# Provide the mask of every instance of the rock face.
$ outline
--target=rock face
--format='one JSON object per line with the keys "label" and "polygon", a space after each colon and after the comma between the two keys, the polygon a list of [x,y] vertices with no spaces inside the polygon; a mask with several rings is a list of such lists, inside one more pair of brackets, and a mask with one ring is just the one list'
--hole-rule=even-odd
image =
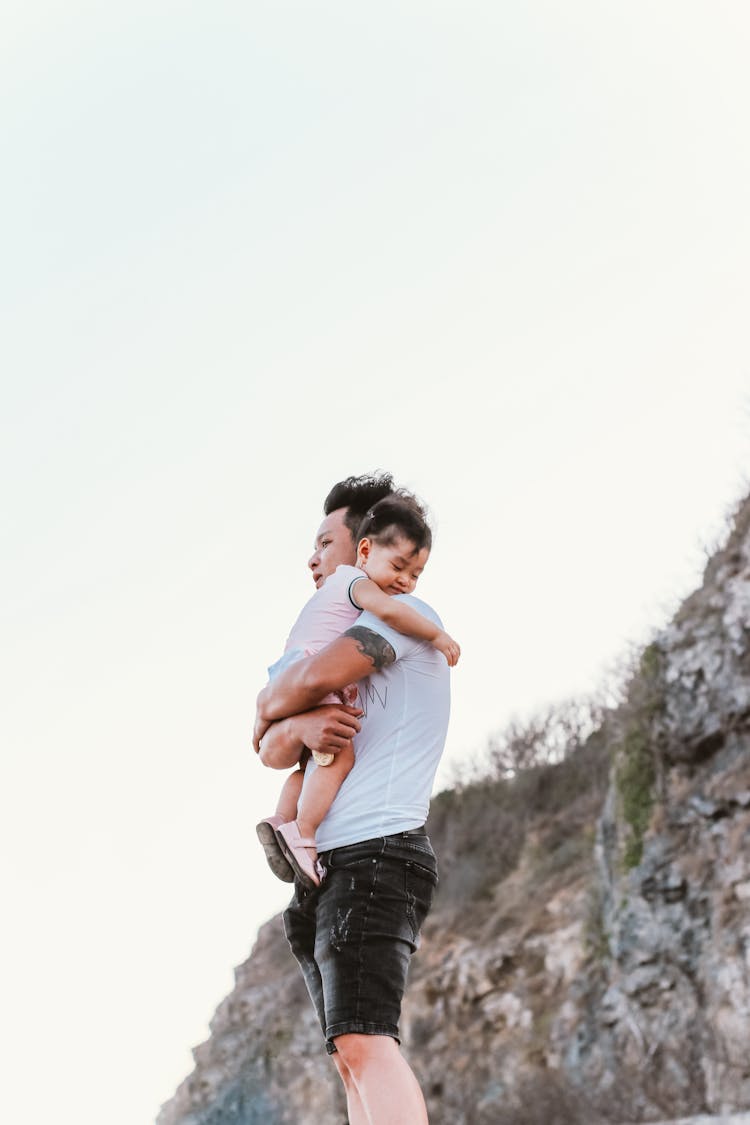
{"label": "rock face", "polygon": [[[750,1120],[738,1111],[750,1108],[750,498],[740,509],[727,545],[709,562],[702,587],[686,601],[671,624],[643,654],[623,702],[579,748],[559,764],[526,770],[510,782],[495,778],[440,794],[434,801],[429,826],[441,861],[441,888],[413,963],[403,1019],[404,1050],[423,1085],[433,1125],[614,1125],[723,1114],[726,1121]],[[301,980],[286,948],[278,918],[262,929],[249,960],[236,971],[236,986],[212,1019],[210,1039],[195,1050],[195,1069],[160,1113],[157,1125],[315,1125],[346,1122],[345,1107]]]}

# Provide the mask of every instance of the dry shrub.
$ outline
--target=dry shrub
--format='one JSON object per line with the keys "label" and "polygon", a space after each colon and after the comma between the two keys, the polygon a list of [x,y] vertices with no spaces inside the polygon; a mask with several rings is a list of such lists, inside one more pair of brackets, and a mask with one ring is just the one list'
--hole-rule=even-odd
{"label": "dry shrub", "polygon": [[593,698],[572,699],[545,707],[523,720],[513,719],[503,731],[489,738],[487,754],[491,775],[501,778],[512,778],[521,772],[535,767],[557,763],[572,755],[583,746],[592,733],[602,725],[605,709],[603,701]]}
{"label": "dry shrub", "polygon": [[[439,858],[441,882],[435,908],[442,913],[457,914],[468,904],[481,916],[483,902],[488,908],[492,905],[494,888],[516,869],[530,826],[534,825],[544,855],[560,852],[550,863],[550,874],[571,862],[579,863],[583,848],[592,846],[579,837],[596,814],[605,794],[610,766],[606,723],[584,736],[595,717],[587,706],[566,705],[565,713],[554,719],[535,720],[523,740],[540,748],[541,730],[548,731],[547,757],[553,747],[560,747],[560,731],[574,732],[565,741],[566,752],[562,760],[538,762],[517,770],[512,776],[499,776],[494,767],[482,778],[438,794],[433,800],[427,827]],[[518,728],[504,739],[504,745],[519,744]]]}

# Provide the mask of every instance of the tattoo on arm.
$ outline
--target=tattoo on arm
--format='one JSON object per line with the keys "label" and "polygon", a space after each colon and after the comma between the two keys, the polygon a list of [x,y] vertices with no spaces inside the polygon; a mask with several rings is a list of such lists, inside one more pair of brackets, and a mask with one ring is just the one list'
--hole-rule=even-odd
{"label": "tattoo on arm", "polygon": [[371,659],[376,670],[380,670],[396,661],[396,654],[390,643],[378,634],[364,627],[355,625],[345,631],[344,635],[351,637],[355,640],[361,653]]}

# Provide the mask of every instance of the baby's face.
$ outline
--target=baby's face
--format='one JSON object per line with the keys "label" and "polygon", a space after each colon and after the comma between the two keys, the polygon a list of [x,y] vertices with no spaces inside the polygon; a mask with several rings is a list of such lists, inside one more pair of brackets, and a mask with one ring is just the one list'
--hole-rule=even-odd
{"label": "baby's face", "polygon": [[395,542],[387,546],[368,539],[363,539],[359,545],[359,564],[368,576],[373,581],[386,593],[390,595],[412,593],[429,557],[429,551],[426,547],[418,551],[413,542],[404,537],[399,537]]}

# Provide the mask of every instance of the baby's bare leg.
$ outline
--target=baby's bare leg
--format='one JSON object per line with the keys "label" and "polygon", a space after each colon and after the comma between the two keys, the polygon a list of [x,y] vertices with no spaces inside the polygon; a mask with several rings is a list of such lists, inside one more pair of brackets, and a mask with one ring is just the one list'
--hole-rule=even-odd
{"label": "baby's bare leg", "polygon": [[299,801],[296,820],[302,837],[314,837],[316,831],[329,809],[342,783],[354,765],[354,751],[351,741],[346,748],[336,754],[330,766],[318,766],[313,772]]}
{"label": "baby's bare leg", "polygon": [[283,785],[276,808],[276,815],[281,816],[286,823],[296,818],[298,805],[304,777],[304,769],[299,768],[287,777]]}

